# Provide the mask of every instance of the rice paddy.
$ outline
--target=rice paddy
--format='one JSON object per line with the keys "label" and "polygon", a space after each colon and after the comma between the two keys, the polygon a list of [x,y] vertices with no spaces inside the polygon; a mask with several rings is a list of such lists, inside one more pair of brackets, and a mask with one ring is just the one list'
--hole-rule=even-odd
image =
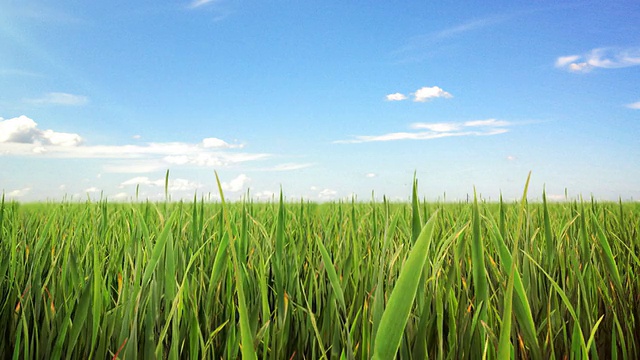
{"label": "rice paddy", "polygon": [[317,203],[279,198],[269,202],[208,202],[195,196],[193,201],[112,203],[107,201],[23,204],[2,199],[0,207],[0,340],[1,359],[149,359],[325,359],[463,359],[467,358],[578,359],[634,359],[640,357],[640,204],[576,199],[556,203],[527,201],[526,188],[520,201],[443,203],[419,200],[416,181],[411,202],[372,201]]}

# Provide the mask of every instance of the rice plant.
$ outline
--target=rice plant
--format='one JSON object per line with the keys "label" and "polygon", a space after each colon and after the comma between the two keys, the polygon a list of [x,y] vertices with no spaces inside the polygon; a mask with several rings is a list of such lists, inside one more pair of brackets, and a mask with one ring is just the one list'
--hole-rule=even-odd
{"label": "rice plant", "polygon": [[149,359],[218,359],[222,358],[295,359],[343,358],[358,359],[572,358],[631,359],[640,358],[640,203],[584,201],[579,199],[557,203],[527,201],[526,189],[520,201],[490,203],[477,198],[469,203],[424,202],[419,199],[415,180],[412,202],[345,202],[317,203],[301,200],[287,200],[282,194],[272,202],[209,202],[196,197],[190,202],[152,202],[112,203],[107,201],[24,204],[3,199],[0,204],[0,322],[0,357],[8,359]]}

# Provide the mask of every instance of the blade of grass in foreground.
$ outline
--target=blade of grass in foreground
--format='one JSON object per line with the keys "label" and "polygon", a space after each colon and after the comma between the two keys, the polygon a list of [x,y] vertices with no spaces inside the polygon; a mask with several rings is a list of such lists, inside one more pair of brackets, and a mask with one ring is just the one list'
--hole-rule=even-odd
{"label": "blade of grass in foreground", "polygon": [[217,171],[215,172],[216,180],[222,204],[224,221],[226,226],[226,230],[229,234],[231,254],[236,285],[236,290],[238,298],[238,304],[239,320],[241,336],[241,350],[243,359],[257,359],[257,355],[254,346],[246,303],[244,289],[244,279],[238,262],[234,240],[228,216],[223,192]]}
{"label": "blade of grass in foreground", "polygon": [[402,338],[416,294],[420,278],[417,274],[421,273],[426,261],[426,256],[432,237],[434,224],[438,212],[435,212],[423,227],[419,237],[411,250],[398,278],[381,319],[378,331],[375,338],[375,345],[373,359],[391,359],[395,357],[401,342]]}
{"label": "blade of grass in foreground", "polygon": [[[520,289],[522,284],[520,280],[520,274],[516,265],[518,258],[518,248],[520,239],[520,235],[516,233],[516,237],[511,256],[503,249],[506,266],[509,270],[509,279],[507,282],[507,291],[504,297],[504,309],[502,315],[502,327],[500,330],[500,339],[498,343],[498,359],[505,359],[511,357],[511,327],[513,304],[513,290],[515,282],[517,281]],[[520,216],[518,219],[519,226],[524,216],[526,207],[525,206],[527,199],[527,191],[529,188],[529,180],[531,180],[531,172],[529,172],[522,196],[521,207],[522,205]],[[520,296],[519,299],[521,301],[523,310],[529,310],[528,304],[526,296]],[[530,321],[530,312],[526,314],[526,319]],[[530,323],[528,321],[523,324],[525,328]],[[534,350],[534,354],[537,359],[539,354]],[[535,338],[529,341],[531,342],[535,341]],[[516,230],[520,232],[520,227]],[[534,331],[529,328],[529,332]],[[519,290],[517,294],[521,295]]]}
{"label": "blade of grass in foreground", "polygon": [[[480,220],[479,209],[476,192],[474,187],[474,201],[472,209],[472,241],[471,245],[472,275],[475,297],[475,306],[480,315],[478,319],[481,323],[488,323],[488,313],[487,309],[489,305],[488,283],[487,282],[484,258],[484,252],[485,250],[480,229]],[[479,335],[481,344],[485,342],[485,332],[482,326],[478,328],[480,332]],[[480,303],[485,304],[480,308]]]}
{"label": "blade of grass in foreground", "polygon": [[318,236],[317,241],[318,247],[321,253],[322,259],[324,263],[327,274],[328,275],[333,292],[344,314],[347,314],[346,305],[342,289],[339,280],[338,276],[336,272],[330,256],[328,252],[322,243]]}

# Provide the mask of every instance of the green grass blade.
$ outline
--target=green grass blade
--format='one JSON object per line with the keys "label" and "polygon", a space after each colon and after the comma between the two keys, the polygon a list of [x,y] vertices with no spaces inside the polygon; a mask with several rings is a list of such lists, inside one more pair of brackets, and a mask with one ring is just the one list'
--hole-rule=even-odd
{"label": "green grass blade", "polygon": [[375,345],[373,359],[394,359],[399,348],[402,338],[416,294],[420,278],[417,274],[421,274],[426,261],[426,257],[433,234],[433,230],[437,212],[435,212],[423,228],[416,242],[411,250],[398,278],[381,319],[380,324],[375,340]]}
{"label": "green grass blade", "polygon": [[244,289],[244,273],[240,268],[238,262],[234,240],[234,237],[232,233],[222,188],[217,172],[215,172],[216,180],[223,208],[223,215],[225,222],[226,228],[229,234],[230,240],[229,248],[231,251],[231,256],[234,269],[235,282],[238,301],[238,307],[241,338],[241,351],[243,359],[252,360],[257,360],[257,355],[255,351],[247,307]]}

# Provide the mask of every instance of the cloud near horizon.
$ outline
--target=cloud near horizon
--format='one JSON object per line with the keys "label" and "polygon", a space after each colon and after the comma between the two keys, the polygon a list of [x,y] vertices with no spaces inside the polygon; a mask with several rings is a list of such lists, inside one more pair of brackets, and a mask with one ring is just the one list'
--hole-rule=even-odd
{"label": "cloud near horizon", "polygon": [[40,130],[36,122],[24,115],[17,118],[7,119],[0,118],[0,155],[87,159],[109,159],[115,163],[104,164],[104,170],[108,172],[137,173],[166,169],[169,165],[186,165],[205,167],[222,167],[244,162],[262,160],[272,155],[264,153],[249,153],[230,151],[230,149],[241,148],[245,145],[230,144],[218,138],[205,138],[201,143],[165,142],[156,143],[152,142],[140,145],[85,145],[82,137],[78,134],[57,132],[52,130]]}
{"label": "cloud near horizon", "polygon": [[375,142],[402,140],[427,140],[448,137],[473,136],[486,136],[502,134],[510,131],[506,128],[512,125],[510,122],[496,119],[488,119],[484,120],[477,120],[462,122],[419,123],[411,124],[411,128],[417,130],[425,130],[427,131],[405,132],[396,132],[379,135],[369,135],[355,136],[355,139],[334,141],[334,143],[343,143],[350,144],[354,143]]}
{"label": "cloud near horizon", "polygon": [[[196,190],[203,187],[203,184],[195,182],[180,178],[170,179],[168,183],[168,191],[191,191]],[[141,185],[157,187],[164,187],[165,183],[165,179],[161,178],[153,180],[147,177],[135,177],[125,181],[120,184],[119,188],[124,188],[128,186],[136,186]]]}
{"label": "cloud near horizon", "polygon": [[611,69],[628,67],[640,65],[640,47],[621,48],[607,47],[602,48],[596,48],[585,54],[579,55],[572,55],[557,57],[555,67],[578,73],[585,73],[597,68]]}

